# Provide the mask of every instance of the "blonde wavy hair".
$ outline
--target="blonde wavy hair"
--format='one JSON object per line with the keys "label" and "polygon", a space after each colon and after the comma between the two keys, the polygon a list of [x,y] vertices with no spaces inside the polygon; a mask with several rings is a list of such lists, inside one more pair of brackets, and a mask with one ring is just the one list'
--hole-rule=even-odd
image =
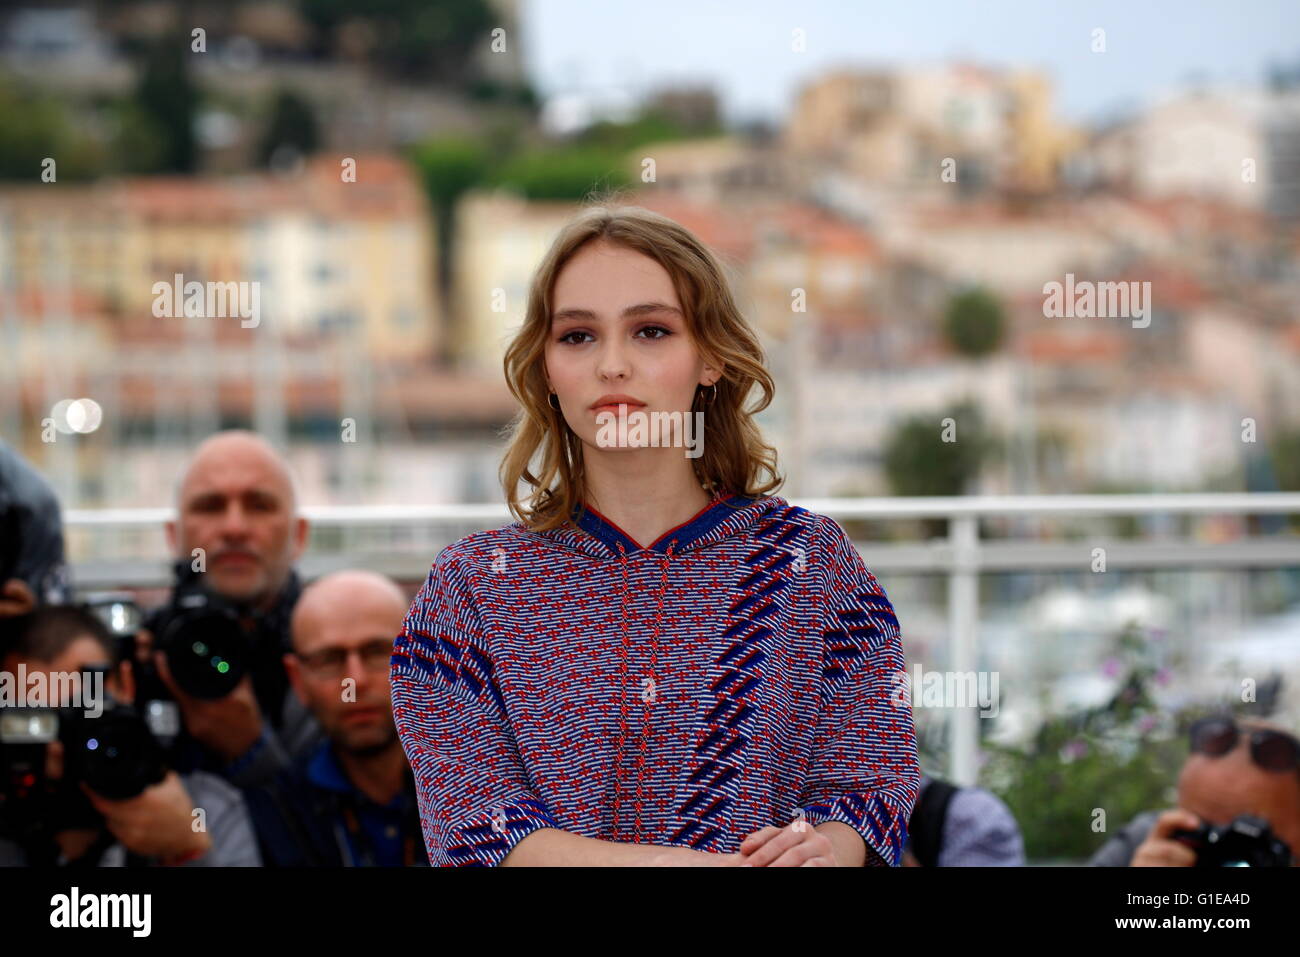
{"label": "blonde wavy hair", "polygon": [[[543,354],[551,326],[550,301],[557,275],[574,254],[587,243],[603,239],[651,257],[668,271],[686,317],[687,328],[707,363],[724,371],[714,390],[698,387],[691,411],[704,410],[706,436],[700,457],[691,460],[702,488],[754,497],[768,495],[784,482],[776,473],[776,450],[765,443],[753,416],[770,405],[775,390],[758,337],[740,313],[718,260],[693,234],[672,219],[642,208],[603,201],[585,208],[560,231],[532,278],[524,322],[505,353],[504,370],[508,386],[522,407],[507,429],[509,443],[499,471],[511,513],[535,532],[562,526],[585,496],[582,444],[559,411],[550,405]],[[760,392],[756,406],[746,409],[744,403],[755,386]]]}

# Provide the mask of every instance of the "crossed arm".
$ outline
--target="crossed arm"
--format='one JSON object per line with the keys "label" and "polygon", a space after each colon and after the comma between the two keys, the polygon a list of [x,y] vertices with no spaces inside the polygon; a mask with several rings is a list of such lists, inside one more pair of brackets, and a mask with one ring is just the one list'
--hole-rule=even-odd
{"label": "crossed arm", "polygon": [[554,828],[539,828],[518,842],[502,862],[501,866],[863,866],[867,852],[865,842],[854,829],[838,821],[828,821],[815,828],[793,824],[784,828],[768,827],[750,834],[735,853],[711,853],[681,847],[618,843],[584,837]]}

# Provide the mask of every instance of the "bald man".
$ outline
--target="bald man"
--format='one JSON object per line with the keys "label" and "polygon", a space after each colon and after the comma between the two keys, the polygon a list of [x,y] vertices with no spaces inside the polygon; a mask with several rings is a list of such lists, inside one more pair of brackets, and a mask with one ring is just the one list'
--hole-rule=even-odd
{"label": "bald man", "polygon": [[413,777],[396,731],[391,708],[389,665],[395,637],[399,633],[410,602],[391,580],[367,571],[342,571],[323,578],[303,590],[292,619],[292,650],[284,659],[291,683],[325,731],[326,740],[293,768],[281,774],[273,785],[248,792],[249,805],[266,866],[410,866],[427,864]]}
{"label": "bald man", "polygon": [[183,727],[170,756],[177,767],[215,772],[242,788],[268,783],[298,755],[314,747],[323,733],[310,713],[291,691],[283,663],[292,611],[302,588],[293,566],[307,544],[308,522],[298,514],[297,491],[288,465],[270,444],[252,432],[233,430],[215,434],[200,444],[177,484],[177,517],[166,525],[166,536],[177,561],[178,574],[199,573],[203,588],[234,606],[255,653],[249,675],[226,697],[211,700],[191,696],[172,679],[163,653],[153,645],[173,610],[167,605],[151,614],[137,641],[136,657],[157,679],[141,683],[147,698],[169,698],[177,703]]}
{"label": "bald man", "polygon": [[178,559],[194,560],[196,549],[203,549],[209,587],[221,595],[264,612],[272,608],[292,576],[293,565],[305,549],[309,523],[297,513],[297,492],[288,465],[266,440],[249,431],[233,430],[216,434],[201,443],[182,476],[177,495],[177,519],[166,523],[167,541]]}
{"label": "bald man", "polygon": [[[1196,740],[1177,780],[1178,807],[1168,810],[1141,813],[1097,851],[1088,863],[1094,866],[1195,866],[1198,854],[1190,845],[1172,836],[1176,830],[1196,830],[1204,821],[1217,826],[1230,824],[1238,815],[1251,815],[1267,820],[1275,836],[1287,844],[1293,855],[1293,866],[1300,863],[1300,763],[1300,742],[1285,727],[1259,719],[1228,719],[1208,741],[1214,746],[1208,749]],[[1267,742],[1260,756],[1266,763],[1261,765],[1253,751],[1249,736],[1258,729],[1278,736]]]}

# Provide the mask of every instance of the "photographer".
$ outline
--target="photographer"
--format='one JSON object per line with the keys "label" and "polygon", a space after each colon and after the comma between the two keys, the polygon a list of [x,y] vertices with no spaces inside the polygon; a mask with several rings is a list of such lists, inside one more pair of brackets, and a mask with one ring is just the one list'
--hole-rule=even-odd
{"label": "photographer", "polygon": [[[229,431],[212,436],[200,445],[180,482],[176,519],[167,523],[167,537],[177,559],[178,585],[170,603],[149,616],[137,639],[136,658],[146,671],[150,696],[158,692],[176,702],[183,730],[170,755],[178,767],[210,769],[243,788],[266,784],[297,755],[313,747],[322,732],[313,717],[289,687],[282,660],[288,645],[289,620],[301,586],[292,565],[305,549],[308,522],[298,515],[294,484],[287,465],[264,439],[245,431]],[[205,601],[231,620],[235,637],[242,635],[244,661],[222,661],[220,669],[238,668],[244,676],[227,690],[200,686],[175,670],[192,648],[204,650],[188,633],[184,602]]]}
{"label": "photographer", "polygon": [[400,630],[409,603],[392,581],[371,572],[345,571],[329,575],[305,589],[293,616],[293,652],[285,659],[291,682],[327,731],[328,739],[269,788],[247,792],[247,800],[267,866],[397,866],[428,865],[413,776],[397,735],[390,695],[390,660],[395,636]]}
{"label": "photographer", "polygon": [[64,546],[58,501],[48,483],[9,446],[0,439],[0,619],[27,613],[39,605],[64,601],[68,598],[68,577],[64,557]]}
{"label": "photographer", "polygon": [[[135,693],[131,662],[117,660],[116,645],[103,623],[91,612],[72,607],[44,607],[22,620],[14,645],[4,657],[4,669],[11,675],[43,674],[52,686],[57,675],[78,675],[78,689],[88,691],[84,682],[96,669],[106,673],[99,713],[86,717],[82,739],[62,737],[44,744],[44,767],[18,764],[34,745],[0,742],[4,790],[0,798],[0,866],[120,866],[143,865],[256,866],[261,862],[240,792],[219,778],[202,772],[182,775],[148,759],[154,754],[145,724],[136,717],[136,735],[125,737],[120,734]],[[125,778],[128,794],[112,799],[91,789],[85,780],[74,776],[85,751],[99,751],[101,777],[120,788]],[[60,724],[76,722],[76,710],[60,700]],[[96,737],[112,743],[100,748]]]}
{"label": "photographer", "polygon": [[1300,852],[1300,741],[1281,727],[1259,720],[1214,716],[1194,722],[1190,735],[1191,752],[1178,776],[1178,807],[1165,811],[1149,811],[1137,816],[1097,851],[1088,863],[1093,866],[1198,866],[1248,861],[1254,866],[1284,863],[1287,853]]}

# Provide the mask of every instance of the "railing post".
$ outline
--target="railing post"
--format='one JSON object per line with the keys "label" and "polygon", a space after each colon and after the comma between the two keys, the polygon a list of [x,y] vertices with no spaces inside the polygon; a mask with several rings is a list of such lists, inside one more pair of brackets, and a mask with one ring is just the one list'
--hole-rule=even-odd
{"label": "railing post", "polygon": [[[949,522],[952,563],[949,575],[949,670],[956,675],[952,687],[964,687],[963,675],[976,672],[977,659],[978,599],[978,515],[950,516]],[[954,702],[947,702],[951,708],[949,778],[951,782],[961,786],[974,786],[978,775],[978,705],[970,701],[957,708]]]}

